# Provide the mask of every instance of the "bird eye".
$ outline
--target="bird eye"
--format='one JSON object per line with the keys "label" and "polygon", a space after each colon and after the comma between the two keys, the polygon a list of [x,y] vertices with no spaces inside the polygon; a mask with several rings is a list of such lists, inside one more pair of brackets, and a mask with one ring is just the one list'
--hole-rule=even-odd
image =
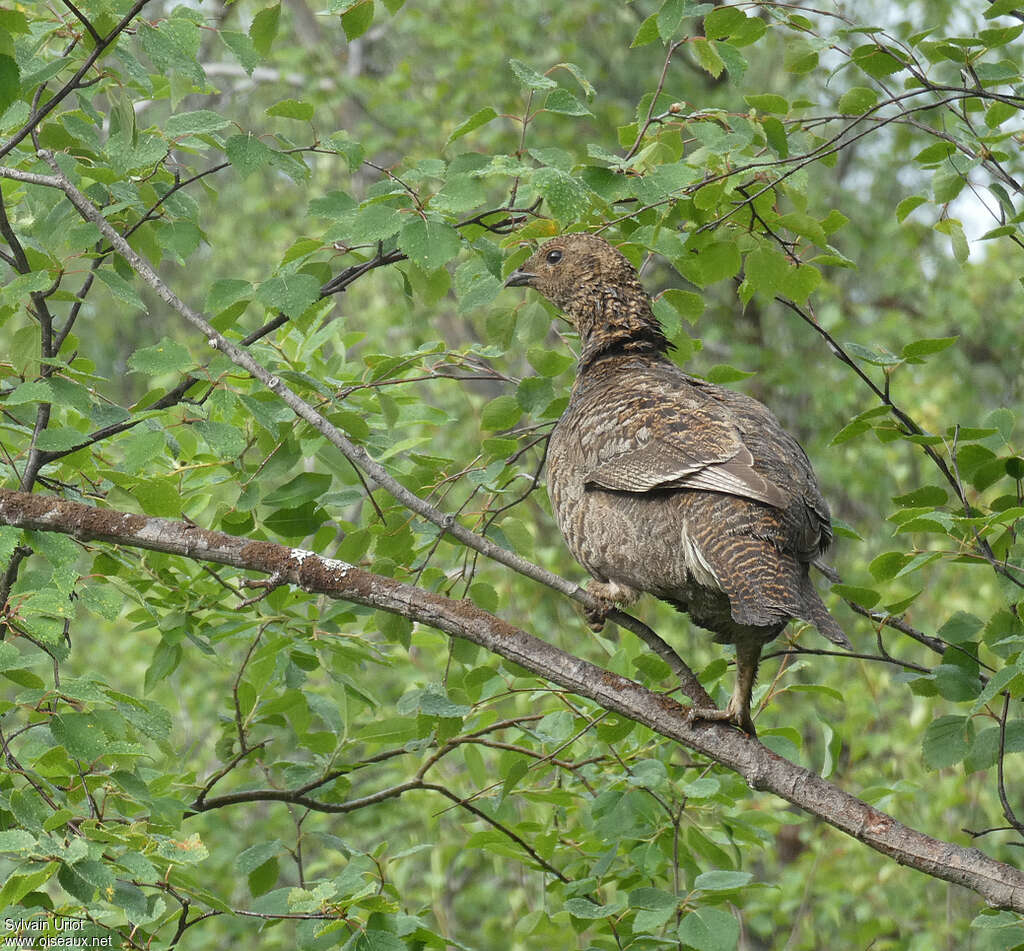
{"label": "bird eye", "polygon": [[551,249],[546,255],[547,262],[551,264],[556,264],[563,258],[563,251],[556,249]]}

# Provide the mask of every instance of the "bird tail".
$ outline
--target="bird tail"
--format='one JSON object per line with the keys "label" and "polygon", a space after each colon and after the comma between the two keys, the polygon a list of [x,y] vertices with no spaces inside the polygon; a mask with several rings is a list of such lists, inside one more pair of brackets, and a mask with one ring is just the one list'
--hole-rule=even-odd
{"label": "bird tail", "polygon": [[805,609],[804,619],[810,621],[822,635],[832,642],[848,650],[852,650],[852,644],[836,620],[827,609],[811,582],[809,578],[804,578],[804,596],[803,600]]}

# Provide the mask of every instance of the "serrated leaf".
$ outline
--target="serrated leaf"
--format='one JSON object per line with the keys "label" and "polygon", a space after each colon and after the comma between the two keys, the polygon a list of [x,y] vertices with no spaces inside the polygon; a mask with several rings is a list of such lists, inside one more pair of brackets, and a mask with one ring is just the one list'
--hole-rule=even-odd
{"label": "serrated leaf", "polygon": [[229,278],[214,281],[207,294],[205,305],[206,309],[214,313],[218,313],[241,300],[252,297],[253,287],[248,281]]}
{"label": "serrated leaf", "polygon": [[267,494],[263,499],[263,504],[276,508],[293,507],[309,501],[318,500],[330,490],[332,477],[325,473],[305,472],[299,474],[288,482]]}
{"label": "serrated leaf", "polygon": [[879,593],[873,589],[867,587],[861,586],[842,584],[833,584],[832,591],[842,597],[869,609],[873,607],[880,599]]}
{"label": "serrated leaf", "polygon": [[273,157],[273,151],[252,133],[233,135],[227,141],[225,148],[227,158],[243,178],[248,176],[259,169],[269,164]]}
{"label": "serrated leaf", "polygon": [[579,99],[567,90],[559,87],[552,90],[548,95],[543,107],[550,112],[572,116],[592,116],[593,114]]}
{"label": "serrated leaf", "polygon": [[117,619],[125,604],[125,598],[112,586],[96,584],[91,584],[79,590],[79,595],[88,609],[106,619],[112,621]]}
{"label": "serrated leaf", "polygon": [[957,611],[936,631],[939,637],[952,644],[960,644],[970,640],[984,626],[982,620],[967,612]]}
{"label": "serrated leaf", "polygon": [[28,852],[32,850],[36,844],[36,838],[30,833],[24,830],[15,829],[11,830],[0,831],[0,852]]}
{"label": "serrated leaf", "polygon": [[719,53],[709,40],[703,37],[694,37],[689,45],[690,49],[701,67],[716,79],[720,76],[726,65]]}
{"label": "serrated leaf", "polygon": [[749,378],[754,375],[755,372],[743,371],[728,365],[722,364],[717,364],[709,369],[705,376],[710,382],[718,384],[726,384]]}
{"label": "serrated leaf", "polygon": [[539,168],[534,171],[531,182],[537,190],[546,200],[548,208],[553,216],[560,221],[567,222],[576,220],[584,214],[590,203],[590,191],[580,180],[559,169],[553,168]]}
{"label": "serrated leaf", "polygon": [[234,461],[241,455],[245,448],[246,442],[244,434],[237,428],[226,423],[207,420],[198,420],[192,426],[200,433],[211,449],[220,458],[227,461]]}
{"label": "serrated leaf", "polygon": [[730,890],[742,887],[749,883],[753,877],[752,873],[732,870],[713,870],[698,875],[694,882],[694,888],[706,891],[717,891]]}
{"label": "serrated leaf", "polygon": [[34,402],[49,403],[53,401],[54,395],[53,389],[48,382],[41,380],[22,383],[3,398],[4,405],[11,406]]}
{"label": "serrated leaf", "polygon": [[959,338],[959,335],[947,337],[937,338],[926,338],[912,342],[904,346],[901,352],[901,357],[905,359],[918,358],[940,352],[947,349],[955,344]]}
{"label": "serrated leaf", "polygon": [[101,281],[111,292],[115,298],[146,313],[147,309],[141,298],[135,290],[131,283],[127,281],[115,271],[105,268],[101,268],[94,272]]}
{"label": "serrated leaf", "polygon": [[313,118],[314,112],[314,106],[310,103],[289,98],[277,102],[266,110],[266,116],[289,118],[302,121],[307,121]]}
{"label": "serrated leaf", "polygon": [[341,20],[346,37],[350,42],[365,34],[373,22],[375,11],[373,0],[362,0],[342,13]]}
{"label": "serrated leaf", "polygon": [[535,90],[546,90],[555,88],[557,85],[555,81],[537,71],[521,61],[516,59],[509,59],[509,66],[516,77],[523,86]]}
{"label": "serrated leaf", "polygon": [[127,364],[131,370],[153,376],[165,373],[178,373],[194,368],[196,364],[184,346],[164,336],[156,345],[139,349],[129,356]]}
{"label": "serrated leaf", "polygon": [[444,265],[459,253],[461,242],[458,232],[445,222],[429,219],[424,220],[418,216],[406,222],[399,235],[398,245],[409,258],[426,271],[432,271]]}
{"label": "serrated leaf", "polygon": [[842,95],[839,102],[839,111],[846,115],[858,115],[866,112],[878,103],[878,93],[873,89],[861,86],[853,86]]}
{"label": "serrated leaf", "polygon": [[738,944],[740,931],[739,924],[733,915],[716,907],[701,907],[686,915],[680,924],[677,932],[679,940],[698,951],[733,951]]}
{"label": "serrated leaf", "polygon": [[486,430],[495,431],[508,429],[514,425],[520,417],[522,412],[519,403],[515,397],[510,395],[501,395],[492,400],[484,406],[481,415],[481,427]]}
{"label": "serrated leaf", "polygon": [[278,274],[261,284],[255,294],[256,299],[270,309],[278,309],[291,318],[297,318],[312,304],[320,298],[320,281],[309,274],[299,273],[297,274]]}
{"label": "serrated leaf", "polygon": [[187,135],[213,133],[232,124],[229,120],[210,110],[197,110],[170,116],[164,126],[164,131],[167,136],[174,138]]}
{"label": "serrated leaf", "polygon": [[790,107],[788,100],[783,96],[776,94],[757,94],[744,96],[745,102],[752,108],[761,112],[782,115],[788,115]]}
{"label": "serrated leaf", "polygon": [[487,124],[497,118],[498,114],[493,108],[488,106],[481,109],[458,125],[453,131],[445,144],[446,147],[455,140]]}
{"label": "serrated leaf", "polygon": [[921,205],[926,203],[927,199],[921,196],[914,195],[904,199],[899,202],[896,207],[896,214],[897,220],[901,223],[906,219],[911,212]]}
{"label": "serrated leaf", "polygon": [[347,243],[354,244],[372,243],[390,238],[399,231],[405,219],[395,208],[379,203],[375,203],[362,208],[339,223],[338,232],[343,235]]}
{"label": "serrated leaf", "polygon": [[925,732],[922,747],[922,754],[925,767],[930,770],[951,766],[963,760],[970,748],[969,721],[965,716],[944,716],[930,723]]}
{"label": "serrated leaf", "polygon": [[278,33],[280,17],[280,3],[276,3],[258,12],[253,18],[248,35],[256,52],[262,56],[266,56],[270,51],[272,44]]}
{"label": "serrated leaf", "polygon": [[225,30],[219,30],[218,34],[221,40],[250,77],[255,67],[259,64],[261,55],[257,50],[250,36],[241,32]]}
{"label": "serrated leaf", "polygon": [[97,719],[93,715],[68,712],[52,717],[48,725],[55,740],[65,748],[72,757],[88,761],[96,759],[106,753],[109,743]]}

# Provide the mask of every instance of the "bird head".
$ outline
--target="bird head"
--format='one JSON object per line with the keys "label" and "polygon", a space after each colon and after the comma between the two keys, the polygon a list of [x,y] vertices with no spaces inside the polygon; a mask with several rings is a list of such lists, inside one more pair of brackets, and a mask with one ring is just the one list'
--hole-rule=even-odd
{"label": "bird head", "polygon": [[650,300],[640,283],[637,271],[621,253],[600,236],[582,233],[573,233],[556,237],[545,243],[505,281],[506,286],[530,286],[556,305],[579,333],[582,345],[580,357],[581,367],[599,355],[615,350],[627,352],[653,351],[663,352],[671,348],[652,310]]}
{"label": "bird head", "polygon": [[620,288],[638,284],[636,271],[627,259],[603,238],[585,233],[575,233],[556,237],[545,243],[518,269],[507,278],[505,286],[531,286],[565,312],[571,322],[576,323],[578,305],[588,303],[601,294],[602,288],[611,287]]}

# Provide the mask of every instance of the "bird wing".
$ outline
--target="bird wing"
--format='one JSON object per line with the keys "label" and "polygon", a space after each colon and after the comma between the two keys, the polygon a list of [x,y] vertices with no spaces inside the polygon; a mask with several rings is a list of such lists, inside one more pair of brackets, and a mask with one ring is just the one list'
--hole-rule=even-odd
{"label": "bird wing", "polygon": [[641,414],[628,440],[610,442],[618,451],[601,461],[586,474],[585,483],[589,487],[637,493],[661,489],[698,489],[734,495],[784,509],[792,501],[776,484],[756,470],[754,458],[734,426],[719,413],[698,411],[675,415],[669,407],[662,406],[654,413]]}

